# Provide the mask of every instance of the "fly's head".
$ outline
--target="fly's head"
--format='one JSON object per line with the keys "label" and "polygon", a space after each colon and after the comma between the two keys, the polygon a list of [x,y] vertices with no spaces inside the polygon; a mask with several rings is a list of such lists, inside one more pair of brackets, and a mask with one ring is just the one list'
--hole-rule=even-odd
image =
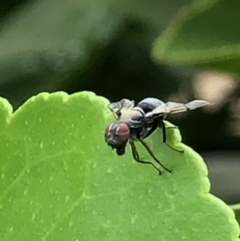
{"label": "fly's head", "polygon": [[114,123],[108,126],[105,131],[105,139],[106,143],[113,149],[116,149],[116,152],[119,156],[124,154],[126,145],[130,138],[131,137],[130,130],[129,126],[125,123],[121,122],[116,122],[118,123]]}

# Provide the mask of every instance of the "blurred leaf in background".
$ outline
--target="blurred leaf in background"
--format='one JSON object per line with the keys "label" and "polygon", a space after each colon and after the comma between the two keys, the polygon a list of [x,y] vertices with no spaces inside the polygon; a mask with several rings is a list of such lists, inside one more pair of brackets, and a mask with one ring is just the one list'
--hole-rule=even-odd
{"label": "blurred leaf in background", "polygon": [[[149,80],[158,79],[162,74],[161,68],[152,63],[149,54],[152,41],[164,27],[180,6],[184,5],[188,0],[177,1],[173,0],[168,2],[152,0],[150,2],[122,1],[113,2],[109,0],[94,1],[64,0],[60,1],[52,0],[44,0],[18,3],[12,12],[6,6],[1,23],[0,53],[0,95],[10,99],[14,106],[18,106],[30,96],[41,91],[53,91],[61,89],[72,92],[84,89],[89,89],[93,86],[99,86],[102,80],[111,72],[111,83],[116,84],[116,80],[112,79],[112,75],[116,76],[122,72],[126,72],[120,77],[133,82],[132,88],[136,85],[136,79],[132,73],[144,64],[144,73],[156,72],[147,76]],[[115,61],[116,67],[108,65],[112,55],[117,57]],[[142,59],[142,64],[132,65],[137,59]],[[130,63],[125,61],[137,50]],[[129,51],[134,44],[138,46],[133,52]],[[110,85],[107,92],[112,92]],[[121,85],[120,78],[117,82]],[[156,80],[151,83],[156,83]]]}
{"label": "blurred leaf in background", "polygon": [[79,68],[83,71],[101,55],[102,48],[107,45],[118,30],[122,22],[120,15],[112,10],[104,1],[66,1],[46,0],[32,2],[21,7],[8,18],[1,30],[0,49],[1,54],[0,59],[1,63],[0,68],[0,81],[1,95],[13,100],[14,104],[18,105],[30,95],[43,90],[47,90],[52,91],[58,89],[59,84],[63,82],[74,69]]}
{"label": "blurred leaf in background", "polygon": [[240,2],[237,0],[197,0],[190,5],[182,9],[172,22],[156,42],[153,49],[153,57],[160,62],[182,65],[191,65],[201,67],[215,68],[221,70],[228,71],[236,73],[240,73],[239,64],[240,66],[240,34],[239,30],[240,14]]}

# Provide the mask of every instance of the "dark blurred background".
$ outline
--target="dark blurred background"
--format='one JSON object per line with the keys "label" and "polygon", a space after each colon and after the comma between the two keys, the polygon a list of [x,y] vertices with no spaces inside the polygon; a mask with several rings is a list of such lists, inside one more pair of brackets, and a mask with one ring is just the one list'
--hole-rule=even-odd
{"label": "dark blurred background", "polygon": [[214,107],[206,108],[194,112],[176,115],[167,119],[180,127],[184,143],[189,145],[199,152],[204,157],[209,169],[212,186],[212,192],[230,204],[240,202],[240,124],[240,88],[238,75],[209,68],[204,69],[188,66],[171,65],[163,62],[159,64],[151,58],[152,44],[172,20],[179,10],[192,1],[186,0],[124,0],[118,1],[101,0],[2,0],[0,11],[0,95],[8,99],[16,109],[31,96],[43,91],[52,92],[60,90],[73,93],[88,89],[113,101],[117,101],[123,97],[138,100],[148,96],[153,96],[166,101],[181,101],[186,102],[196,98],[205,99],[215,103]]}

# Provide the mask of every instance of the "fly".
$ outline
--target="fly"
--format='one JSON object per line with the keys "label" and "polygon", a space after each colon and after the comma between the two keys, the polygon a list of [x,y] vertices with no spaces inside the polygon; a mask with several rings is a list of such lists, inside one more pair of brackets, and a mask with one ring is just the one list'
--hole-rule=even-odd
{"label": "fly", "polygon": [[134,142],[139,141],[145,148],[153,159],[165,170],[171,173],[172,171],[162,164],[155,156],[151,149],[144,140],[154,132],[158,127],[162,128],[163,138],[163,143],[167,144],[172,149],[179,152],[184,152],[176,149],[167,143],[166,128],[164,121],[168,114],[173,114],[195,109],[211,104],[207,101],[203,100],[194,100],[185,104],[184,103],[170,102],[163,103],[165,102],[155,98],[150,97],[142,100],[136,106],[134,101],[127,99],[123,99],[118,102],[110,103],[108,107],[113,113],[117,121],[108,126],[105,131],[105,141],[112,149],[116,149],[116,153],[120,156],[124,154],[127,143],[130,143],[133,159],[139,163],[152,165],[161,174],[162,172],[153,162],[141,160]]}

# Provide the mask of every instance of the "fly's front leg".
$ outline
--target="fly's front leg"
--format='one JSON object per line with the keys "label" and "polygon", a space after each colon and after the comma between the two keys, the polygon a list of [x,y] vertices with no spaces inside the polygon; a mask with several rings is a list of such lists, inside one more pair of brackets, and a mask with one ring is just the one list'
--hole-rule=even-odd
{"label": "fly's front leg", "polygon": [[181,150],[177,149],[169,144],[168,145],[167,140],[166,129],[172,128],[176,129],[174,128],[179,128],[175,126],[167,127],[166,127],[164,122],[162,122],[161,125],[163,136],[163,143],[164,143],[169,147],[175,151],[182,153],[184,153],[184,150]]}
{"label": "fly's front leg", "polygon": [[133,157],[135,161],[139,163],[151,165],[158,171],[159,175],[163,174],[162,173],[162,171],[158,169],[158,167],[153,163],[149,161],[144,161],[140,159],[138,152],[135,145],[133,141],[130,141],[129,143],[131,147]]}

